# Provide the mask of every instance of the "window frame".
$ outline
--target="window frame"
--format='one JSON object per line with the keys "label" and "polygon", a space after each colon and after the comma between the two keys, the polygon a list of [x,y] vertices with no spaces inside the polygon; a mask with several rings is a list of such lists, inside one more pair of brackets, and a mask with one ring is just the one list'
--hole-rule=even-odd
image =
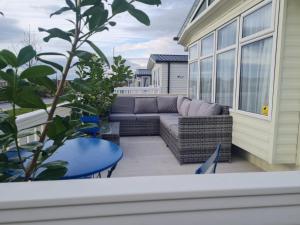
{"label": "window frame", "polygon": [[[253,39],[257,38],[275,31],[275,25],[276,5],[276,1],[272,0],[266,0],[264,1],[250,9],[245,12],[241,14],[240,25],[240,31],[239,42],[241,43],[246,42]],[[272,4],[271,9],[272,7],[271,26],[271,27],[267,29],[260,31],[254,34],[250,35],[246,37],[243,37],[243,26],[245,17],[269,4]]]}
{"label": "window frame", "polygon": [[[234,64],[235,62],[234,77],[234,87],[233,94],[232,107],[230,107],[230,111],[232,111],[236,109],[236,99],[237,81],[237,77],[239,58],[238,56],[239,52],[239,42],[240,28],[239,23],[240,25],[240,18],[238,17],[231,20],[229,21],[220,27],[216,30],[216,46],[215,59],[214,66],[215,70],[214,79],[214,89],[213,96],[214,94],[213,102],[216,103],[217,80],[217,61],[218,55],[232,50],[235,50],[235,59]],[[222,49],[218,50],[217,46],[218,42],[218,32],[225,27],[235,22],[236,22],[236,42],[235,44]]]}
{"label": "window frame", "polygon": [[192,47],[197,46],[197,57],[194,59],[190,59],[190,57],[189,56],[188,67],[188,77],[187,82],[188,80],[187,88],[188,86],[187,91],[187,96],[190,97],[190,64],[197,62],[198,64],[198,71],[197,82],[197,86],[196,99],[199,99],[199,91],[200,87],[199,89],[200,75],[199,77],[200,72],[199,55],[199,47],[200,49],[199,44],[201,42],[197,41],[196,42],[192,44],[189,48],[189,52]]}
{"label": "window frame", "polygon": [[[236,96],[236,100],[235,98],[236,104],[235,111],[240,114],[250,116],[256,118],[265,120],[270,121],[272,120],[273,106],[274,83],[275,79],[276,50],[277,34],[277,30],[275,24],[277,23],[276,16],[276,12],[277,0],[266,0],[250,9],[241,15],[240,32],[239,40],[238,61],[237,83],[236,92],[237,90]],[[272,52],[271,71],[270,75],[269,96],[269,109],[268,116],[263,115],[245,111],[239,109],[240,91],[241,71],[242,51],[242,47],[255,42],[266,39],[271,37],[273,38],[272,43]],[[271,19],[272,29],[268,29],[249,36],[244,38],[242,36],[242,32],[243,18],[246,16],[270,3],[272,4],[272,15]]]}
{"label": "window frame", "polygon": [[[216,53],[216,31],[213,31],[203,37],[199,40],[199,48],[198,57],[199,71],[198,94],[198,99],[200,99],[200,95],[201,75],[201,61],[205,60],[209,58],[212,58],[212,73],[211,92],[212,90],[211,97],[211,102],[214,102],[215,96],[214,89],[215,85],[214,82],[215,76],[214,78],[216,71],[215,66],[216,56],[215,51]],[[202,41],[207,38],[213,35],[213,49],[212,54],[204,55],[206,56],[201,56],[202,50]]]}

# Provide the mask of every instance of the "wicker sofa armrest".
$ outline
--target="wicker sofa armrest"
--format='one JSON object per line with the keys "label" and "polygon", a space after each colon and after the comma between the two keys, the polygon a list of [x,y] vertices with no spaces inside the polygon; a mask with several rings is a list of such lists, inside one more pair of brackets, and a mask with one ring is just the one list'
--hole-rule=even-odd
{"label": "wicker sofa armrest", "polygon": [[179,117],[179,126],[178,124],[179,137],[182,138],[189,136],[188,138],[204,138],[211,135],[223,136],[224,135],[228,136],[229,134],[231,138],[232,132],[232,127],[233,121],[232,116],[228,115],[218,115],[218,116],[196,117]]}

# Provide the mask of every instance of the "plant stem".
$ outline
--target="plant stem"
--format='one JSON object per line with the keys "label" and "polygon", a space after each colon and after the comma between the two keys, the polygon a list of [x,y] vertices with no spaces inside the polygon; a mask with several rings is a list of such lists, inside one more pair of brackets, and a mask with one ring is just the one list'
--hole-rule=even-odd
{"label": "plant stem", "polygon": [[[76,12],[76,16],[75,33],[74,38],[67,62],[63,72],[61,81],[57,90],[49,113],[48,116],[46,125],[40,137],[40,142],[43,144],[47,136],[47,131],[49,127],[50,122],[53,120],[56,109],[59,102],[59,99],[64,90],[65,84],[72,62],[74,58],[77,47],[79,40],[80,31],[81,23],[80,16],[80,12]],[[40,147],[34,155],[33,159],[26,172],[25,180],[28,181],[36,166],[37,166],[37,162],[40,154],[42,150]],[[80,0],[76,0],[76,6],[77,8],[80,4]]]}

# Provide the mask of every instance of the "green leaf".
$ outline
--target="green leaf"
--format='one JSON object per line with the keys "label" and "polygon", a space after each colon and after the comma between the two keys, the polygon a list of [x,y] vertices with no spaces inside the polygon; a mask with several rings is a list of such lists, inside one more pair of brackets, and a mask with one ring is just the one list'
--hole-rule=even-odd
{"label": "green leaf", "polygon": [[17,92],[17,98],[15,99],[15,103],[20,107],[26,108],[41,109],[46,109],[47,107],[40,97],[34,90],[33,88],[29,87],[25,87],[23,88]]}
{"label": "green leaf", "polygon": [[112,7],[112,11],[113,15],[114,15],[127,11],[131,6],[131,4],[130,4],[125,0],[114,0],[111,6]]}
{"label": "green leaf", "polygon": [[89,61],[94,55],[92,53],[85,51],[81,50],[77,50],[75,53],[76,56],[80,59],[84,61]]}
{"label": "green leaf", "polygon": [[50,90],[51,92],[55,92],[56,90],[56,86],[54,82],[49,78],[47,77],[39,77],[35,78],[29,78],[28,80],[32,83],[42,86],[43,86]]}
{"label": "green leaf", "polygon": [[82,6],[97,5],[102,5],[103,7],[103,3],[101,1],[97,0],[82,0],[81,5]]}
{"label": "green leaf", "polygon": [[7,65],[6,61],[4,60],[2,56],[0,56],[0,70],[5,68]]}
{"label": "green leaf", "polygon": [[67,127],[65,126],[63,118],[59,116],[56,116],[50,124],[49,124],[47,132],[47,135],[49,138],[54,140],[55,139],[58,137],[63,136],[63,135],[67,129]]}
{"label": "green leaf", "polygon": [[36,176],[35,180],[43,181],[48,180],[57,180],[61,178],[66,174],[67,170],[67,168],[63,166],[59,166],[55,167],[51,167],[47,168],[40,173]]}
{"label": "green leaf", "polygon": [[89,20],[89,30],[91,31],[97,28],[102,26],[103,25],[104,25],[107,20],[108,16],[108,11],[106,10],[102,11],[104,12],[94,15],[92,15]]}
{"label": "green leaf", "polygon": [[55,73],[55,71],[52,67],[44,65],[37,65],[39,66],[34,66],[27,69],[21,73],[20,78],[23,79],[34,79],[40,77],[45,77],[51,75]]}
{"label": "green leaf", "polygon": [[135,1],[150,5],[155,5],[159,6],[161,4],[161,0],[137,0]]}
{"label": "green leaf", "polygon": [[44,39],[45,42],[49,42],[51,39],[56,38],[62,39],[67,41],[71,43],[72,41],[70,37],[73,35],[71,34],[66,32],[60,29],[56,28],[51,29],[47,30],[48,29],[39,28],[39,31],[42,32],[47,32],[49,35],[46,37]]}
{"label": "green leaf", "polygon": [[108,66],[110,65],[110,64],[107,58],[103,52],[91,41],[87,40],[86,43],[88,43],[92,48],[98,55],[99,57],[105,61]]}
{"label": "green leaf", "polygon": [[50,65],[61,72],[63,72],[63,68],[64,69],[62,65],[61,67],[61,65],[54,62],[53,62],[46,60],[43,59],[39,57],[37,58],[39,62],[40,61],[48,65]]}
{"label": "green leaf", "polygon": [[10,66],[15,67],[19,66],[17,64],[17,58],[11,51],[7,50],[4,50],[0,51],[0,56],[3,62],[4,61],[7,65],[12,65]]}
{"label": "green leaf", "polygon": [[62,7],[62,8],[51,14],[50,13],[50,17],[51,17],[55,15],[59,15],[67,11],[72,10],[68,7]]}
{"label": "green leaf", "polygon": [[19,147],[28,151],[33,151],[38,149],[39,148],[43,147],[43,144],[41,142],[35,141],[36,142],[31,142],[21,146]]}
{"label": "green leaf", "polygon": [[68,162],[60,160],[56,160],[58,161],[54,161],[42,164],[41,166],[40,164],[40,167],[45,168],[53,168],[62,167],[66,167],[68,164]]}
{"label": "green leaf", "polygon": [[150,26],[150,20],[148,16],[144,12],[133,7],[132,7],[128,9],[128,12],[139,21],[144,24],[148,26]]}
{"label": "green leaf", "polygon": [[36,55],[37,57],[44,56],[62,56],[66,57],[64,54],[55,52],[43,52],[45,53],[40,53]]}
{"label": "green leaf", "polygon": [[66,4],[72,9],[74,10],[76,7],[74,3],[70,0],[66,0]]}
{"label": "green leaf", "polygon": [[21,49],[18,55],[17,60],[18,66],[19,66],[23,65],[31,60],[36,56],[36,52],[30,44],[29,46],[27,46]]}
{"label": "green leaf", "polygon": [[13,84],[14,80],[14,74],[9,74],[2,71],[0,71],[0,78],[5,81],[9,84]]}

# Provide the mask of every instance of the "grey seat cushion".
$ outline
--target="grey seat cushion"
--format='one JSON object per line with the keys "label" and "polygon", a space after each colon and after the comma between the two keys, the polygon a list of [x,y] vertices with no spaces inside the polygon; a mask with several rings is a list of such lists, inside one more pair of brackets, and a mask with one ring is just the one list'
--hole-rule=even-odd
{"label": "grey seat cushion", "polygon": [[198,111],[199,111],[201,106],[204,102],[200,100],[192,100],[190,104],[189,110],[188,112],[188,116],[192,116],[193,117],[198,116]]}
{"label": "grey seat cushion", "polygon": [[109,116],[110,121],[114,122],[125,121],[136,121],[137,119],[136,115],[134,114],[117,113],[116,113],[114,114],[110,114],[110,118]]}
{"label": "grey seat cushion", "polygon": [[222,112],[222,106],[221,106],[217,104],[212,104],[204,102],[203,102],[200,107],[197,113],[197,116],[209,116],[220,115]]}
{"label": "grey seat cushion", "polygon": [[175,96],[159,96],[158,98],[157,96],[157,101],[158,109],[159,113],[176,113],[178,112],[177,107],[177,97]]}
{"label": "grey seat cushion", "polygon": [[179,114],[182,116],[188,116],[188,113],[191,101],[188,99],[184,99],[184,100],[181,105],[179,109]]}
{"label": "grey seat cushion", "polygon": [[112,106],[111,113],[123,113],[130,114],[134,113],[135,97],[122,96],[118,96]]}
{"label": "grey seat cushion", "polygon": [[137,121],[141,121],[156,120],[160,120],[160,114],[136,114]]}
{"label": "grey seat cushion", "polygon": [[134,113],[138,114],[149,113],[158,113],[157,98],[155,97],[136,97],[135,100],[135,104]]}
{"label": "grey seat cushion", "polygon": [[170,116],[172,117],[162,117],[160,118],[160,122],[167,128],[171,127],[173,125],[179,126],[178,125],[179,122],[178,117]]}

